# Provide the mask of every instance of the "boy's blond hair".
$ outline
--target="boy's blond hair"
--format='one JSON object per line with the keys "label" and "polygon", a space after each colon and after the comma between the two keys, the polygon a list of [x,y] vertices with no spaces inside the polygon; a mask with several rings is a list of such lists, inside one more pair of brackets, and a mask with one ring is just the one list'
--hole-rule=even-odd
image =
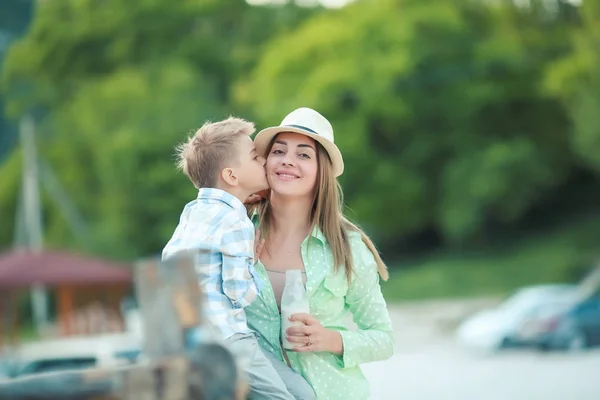
{"label": "boy's blond hair", "polygon": [[197,188],[216,187],[219,175],[228,162],[233,161],[239,154],[237,146],[241,137],[249,136],[255,132],[255,127],[253,123],[240,118],[230,117],[225,120],[213,123],[208,121],[193,135],[189,137],[187,141],[180,144],[176,148],[178,159],[177,165]]}

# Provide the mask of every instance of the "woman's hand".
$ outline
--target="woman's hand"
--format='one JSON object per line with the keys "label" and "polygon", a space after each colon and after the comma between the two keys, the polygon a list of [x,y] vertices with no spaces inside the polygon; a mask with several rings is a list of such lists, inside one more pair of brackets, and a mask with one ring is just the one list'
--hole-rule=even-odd
{"label": "woman's hand", "polygon": [[290,316],[290,321],[300,321],[303,325],[293,326],[287,329],[287,341],[298,345],[294,347],[294,351],[301,352],[319,352],[324,351],[339,355],[343,354],[343,343],[342,338],[339,332],[325,328],[322,325],[318,320],[309,314],[303,313],[297,313]]}

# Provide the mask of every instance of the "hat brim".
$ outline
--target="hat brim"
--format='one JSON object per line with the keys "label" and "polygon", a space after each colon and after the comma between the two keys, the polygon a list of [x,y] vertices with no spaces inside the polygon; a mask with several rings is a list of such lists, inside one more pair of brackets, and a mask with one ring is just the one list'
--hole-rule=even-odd
{"label": "hat brim", "polygon": [[258,153],[263,155],[266,159],[268,147],[272,140],[277,134],[287,132],[302,134],[311,138],[323,146],[323,147],[327,152],[332,162],[334,176],[337,177],[343,173],[344,169],[343,159],[341,153],[335,144],[319,135],[309,131],[297,127],[279,126],[262,129],[254,138],[254,143]]}

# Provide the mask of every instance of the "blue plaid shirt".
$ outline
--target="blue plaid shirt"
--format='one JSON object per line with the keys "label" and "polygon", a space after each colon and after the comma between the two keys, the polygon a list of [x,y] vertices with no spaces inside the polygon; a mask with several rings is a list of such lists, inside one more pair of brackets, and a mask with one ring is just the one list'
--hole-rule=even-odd
{"label": "blue plaid shirt", "polygon": [[178,226],[163,251],[161,259],[165,260],[181,251],[196,251],[195,267],[200,285],[207,299],[204,309],[205,316],[209,323],[221,331],[224,339],[236,333],[247,333],[252,332],[248,327],[244,310],[257,296],[263,285],[254,268],[254,242],[255,232],[253,224],[247,216],[245,207],[239,199],[224,191],[212,188],[201,188],[197,199],[187,204],[183,210]]}

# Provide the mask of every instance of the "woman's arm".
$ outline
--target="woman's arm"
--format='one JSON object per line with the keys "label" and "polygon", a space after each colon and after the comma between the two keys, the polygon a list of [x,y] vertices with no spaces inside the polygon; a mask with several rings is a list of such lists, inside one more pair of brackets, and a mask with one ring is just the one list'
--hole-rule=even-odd
{"label": "woman's arm", "polygon": [[[353,316],[353,320],[357,325],[359,331],[340,331],[326,328],[312,315],[300,313],[291,316],[291,321],[302,321],[303,325],[287,328],[288,341],[298,344],[293,350],[300,352],[316,352],[325,351],[338,355],[341,365],[345,368],[353,367],[363,363],[386,359],[392,355],[394,346],[393,331],[391,322],[379,283],[379,278],[377,266],[373,255],[358,236],[353,243],[355,273],[345,295],[345,302]],[[339,282],[340,285],[346,285],[344,276]]]}
{"label": "woman's arm", "polygon": [[358,331],[344,331],[340,332],[343,344],[343,353],[341,357],[341,362],[345,368],[353,367],[363,363],[387,359],[393,354],[394,346],[394,338],[392,324],[380,286],[377,265],[372,254],[360,238],[354,236],[353,241],[354,263],[355,275],[353,276],[346,295],[346,303],[358,328]]}

